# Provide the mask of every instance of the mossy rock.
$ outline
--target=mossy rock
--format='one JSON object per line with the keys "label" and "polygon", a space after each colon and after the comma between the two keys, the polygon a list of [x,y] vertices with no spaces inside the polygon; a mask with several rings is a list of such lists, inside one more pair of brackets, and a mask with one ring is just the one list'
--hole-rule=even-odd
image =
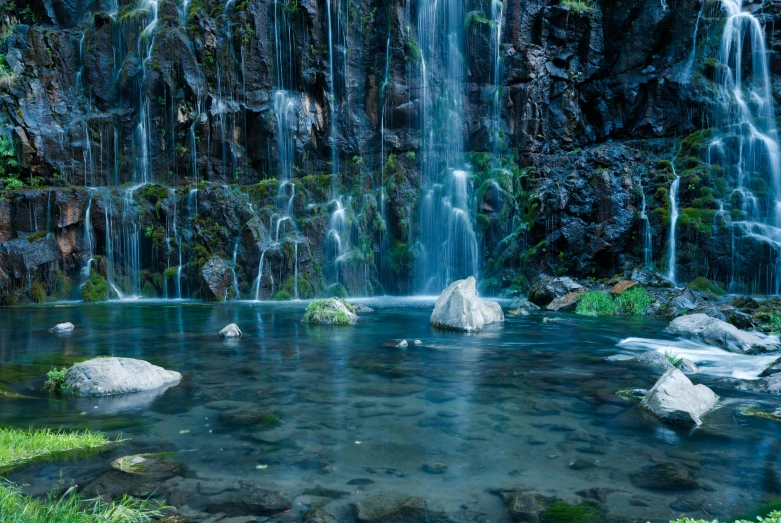
{"label": "mossy rock", "polygon": [[151,282],[147,281],[141,290],[141,297],[150,299],[157,297],[157,290]]}
{"label": "mossy rock", "polygon": [[344,299],[348,297],[348,293],[344,285],[340,284],[336,284],[329,288],[328,293],[329,297],[339,298],[340,299]]}
{"label": "mossy rock", "polygon": [[317,300],[312,302],[308,305],[304,316],[301,322],[319,325],[347,325],[356,323],[358,318],[355,312],[355,307],[338,298],[331,298],[326,300]]}
{"label": "mossy rock", "polygon": [[94,271],[92,271],[89,279],[81,288],[82,297],[85,302],[90,303],[104,301],[108,300],[109,296],[107,281]]}
{"label": "mossy rock", "polygon": [[557,501],[553,503],[544,511],[540,515],[539,519],[540,523],[599,523],[605,521],[606,509],[601,503],[591,500],[587,500],[578,505],[571,505],[562,501]]}
{"label": "mossy rock", "polygon": [[720,286],[704,277],[698,277],[690,282],[688,286],[690,290],[701,292],[709,292],[714,294],[718,296],[724,295],[725,292]]}

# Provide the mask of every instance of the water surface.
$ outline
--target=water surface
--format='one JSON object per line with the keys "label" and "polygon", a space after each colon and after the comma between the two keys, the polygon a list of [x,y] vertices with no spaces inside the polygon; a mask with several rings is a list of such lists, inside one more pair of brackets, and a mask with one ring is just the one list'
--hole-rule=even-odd
{"label": "water surface", "polygon": [[[650,388],[661,372],[633,363],[604,363],[604,356],[647,349],[655,343],[679,343],[663,331],[665,323],[648,319],[602,319],[538,314],[510,319],[474,335],[435,331],[427,323],[434,300],[364,300],[378,310],[351,327],[318,327],[299,323],[305,304],[234,303],[227,305],[165,302],[54,306],[4,309],[0,321],[0,381],[31,399],[0,402],[0,423],[18,426],[91,427],[132,438],[120,448],[76,461],[34,464],[11,474],[11,480],[27,483],[30,493],[45,493],[58,481],[85,485],[110,469],[110,460],[129,453],[167,451],[185,466],[185,474],[156,486],[169,503],[188,510],[202,510],[211,498],[248,479],[265,484],[293,500],[292,521],[310,505],[321,505],[337,516],[349,515],[349,503],[380,492],[423,496],[434,510],[443,511],[456,521],[510,521],[505,505],[491,490],[526,484],[543,493],[573,500],[589,488],[605,489],[610,515],[626,515],[629,521],[664,521],[681,515],[681,498],[694,508],[686,515],[722,517],[753,510],[781,494],[781,446],[778,422],[743,416],[744,407],[781,408],[781,399],[735,391],[730,373],[715,371],[692,378],[713,388],[723,399],[702,427],[693,430],[666,426],[647,418],[613,393],[623,388]],[[156,393],[97,399],[52,397],[41,390],[47,368],[98,355],[135,356],[184,374],[181,385]],[[671,461],[695,472],[703,488],[688,492],[650,490],[635,486],[629,477],[644,465]],[[215,333],[230,321],[238,324],[245,334],[241,340],[220,340]],[[77,325],[72,335],[52,335],[47,329],[66,320]],[[444,474],[428,474],[422,466],[435,461],[449,466]],[[343,491],[341,497],[320,496],[314,486]],[[423,346],[393,347],[401,339],[421,339]],[[252,423],[224,412],[256,415]],[[643,342],[618,344],[627,337],[647,340]]]}

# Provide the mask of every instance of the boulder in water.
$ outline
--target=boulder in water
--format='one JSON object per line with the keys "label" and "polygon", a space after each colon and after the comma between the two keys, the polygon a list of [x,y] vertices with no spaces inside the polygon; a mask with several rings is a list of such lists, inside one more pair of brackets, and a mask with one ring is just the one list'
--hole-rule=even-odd
{"label": "boulder in water", "polygon": [[325,300],[317,300],[313,301],[308,305],[304,316],[301,321],[307,323],[322,325],[345,325],[357,323],[358,317],[353,306],[338,298],[330,298]]}
{"label": "boulder in water", "polygon": [[762,377],[767,377],[771,376],[775,374],[781,374],[781,357],[770,364],[760,375]]}
{"label": "boulder in water", "polygon": [[138,392],[152,390],[178,383],[181,379],[181,373],[167,370],[138,359],[115,357],[108,357],[89,360],[75,365],[68,370],[65,376],[65,383],[74,393],[84,396],[104,396]]}
{"label": "boulder in water", "polygon": [[659,352],[651,350],[643,353],[633,359],[638,362],[665,369],[677,368],[686,373],[699,373],[700,371],[696,364],[687,358],[679,357],[681,358],[675,357],[676,363],[671,362],[667,355]]}
{"label": "boulder in water", "polygon": [[73,324],[69,322],[65,322],[56,325],[50,329],[50,332],[57,333],[61,333],[72,332],[75,328]]}
{"label": "boulder in water", "polygon": [[504,316],[500,306],[496,303],[481,299],[477,296],[475,287],[476,283],[475,278],[470,276],[466,279],[455,281],[443,291],[437,300],[430,319],[431,325],[439,328],[466,331],[477,331],[482,329],[484,325],[504,320]]}
{"label": "boulder in water", "polygon": [[218,332],[218,336],[222,338],[233,339],[242,337],[242,333],[238,326],[234,323],[230,323]]}
{"label": "boulder in water", "polygon": [[711,317],[705,314],[693,314],[675,318],[668,327],[670,331],[692,337],[698,338],[707,343],[732,352],[743,353],[759,353],[777,350],[781,349],[781,344],[778,337],[751,332],[742,331],[730,324],[716,318]]}
{"label": "boulder in water", "polygon": [[695,385],[679,370],[674,368],[667,371],[657,382],[640,404],[642,408],[650,412],[663,421],[670,423],[677,423],[687,425],[700,425],[702,416],[716,405],[718,398],[714,392],[705,385]]}

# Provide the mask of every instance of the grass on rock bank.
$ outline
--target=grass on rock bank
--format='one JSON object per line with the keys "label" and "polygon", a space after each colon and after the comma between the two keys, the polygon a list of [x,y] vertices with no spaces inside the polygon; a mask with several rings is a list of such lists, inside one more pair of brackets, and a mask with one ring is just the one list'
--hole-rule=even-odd
{"label": "grass on rock bank", "polygon": [[159,519],[163,516],[158,509],[152,508],[157,504],[153,501],[141,501],[126,497],[110,503],[106,503],[99,499],[84,500],[76,494],[67,493],[59,499],[55,499],[50,495],[48,499],[40,500],[24,495],[19,488],[10,483],[0,481],[0,523],[144,523]]}
{"label": "grass on rock bank", "polygon": [[645,313],[647,309],[655,300],[641,286],[635,286],[615,297],[608,292],[604,291],[590,291],[584,292],[580,295],[576,309],[577,314],[589,316],[628,315],[641,315]]}
{"label": "grass on rock bank", "polygon": [[35,459],[62,452],[81,450],[96,449],[112,443],[105,435],[87,430],[80,432],[74,432],[52,431],[51,429],[25,430],[10,428],[0,428],[0,471]]}
{"label": "grass on rock bank", "polygon": [[[774,511],[764,517],[757,517],[756,520],[747,520],[741,519],[733,521],[732,523],[754,523],[758,522],[765,523],[781,523],[781,511]],[[719,523],[719,520],[706,520],[698,519],[682,518],[670,523]]]}

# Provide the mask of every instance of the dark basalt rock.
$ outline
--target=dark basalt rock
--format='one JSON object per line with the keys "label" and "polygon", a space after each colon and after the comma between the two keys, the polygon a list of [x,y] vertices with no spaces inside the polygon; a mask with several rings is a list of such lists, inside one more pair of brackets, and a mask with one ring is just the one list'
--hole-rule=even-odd
{"label": "dark basalt rock", "polygon": [[699,488],[699,482],[695,473],[683,466],[675,463],[667,462],[646,466],[635,472],[630,475],[630,479],[635,486],[646,489],[667,491],[688,490]]}
{"label": "dark basalt rock", "polygon": [[226,516],[230,517],[250,515],[261,516],[270,516],[290,509],[292,503],[277,492],[260,487],[246,486],[224,499],[213,501],[206,506],[205,510],[210,513],[222,513]]}

